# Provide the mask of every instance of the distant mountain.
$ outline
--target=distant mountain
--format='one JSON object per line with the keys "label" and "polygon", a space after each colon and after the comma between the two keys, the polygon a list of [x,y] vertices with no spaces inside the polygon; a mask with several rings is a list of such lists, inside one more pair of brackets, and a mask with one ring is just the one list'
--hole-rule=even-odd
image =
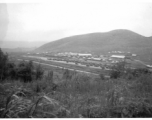
{"label": "distant mountain", "polygon": [[36,51],[56,51],[60,52],[67,51],[80,52],[82,51],[87,52],[87,51],[100,53],[101,52],[106,52],[114,50],[124,50],[131,51],[135,49],[140,49],[151,48],[152,44],[152,39],[148,38],[150,37],[145,37],[131,31],[127,30],[116,30],[112,31],[103,33],[93,33],[81,35],[79,35],[68,37],[51,42],[47,43],[36,49]]}
{"label": "distant mountain", "polygon": [[31,48],[38,47],[48,42],[44,41],[46,40],[42,41],[43,40],[39,41],[38,40],[36,41],[29,41],[31,42],[22,40],[18,41],[14,40],[8,41],[10,40],[6,40],[2,41],[2,43],[0,45],[1,48],[16,48],[14,49],[19,48]]}
{"label": "distant mountain", "polygon": [[106,53],[110,51],[116,51],[118,50],[123,51],[127,51],[141,55],[147,57],[146,59],[152,59],[151,54],[152,56],[152,37],[145,37],[129,30],[120,29],[118,30],[114,30],[109,32],[99,33],[94,33],[79,35],[68,37],[51,42],[47,43],[36,49],[35,50],[35,51],[40,52],[44,51],[61,52],[88,52],[100,54]]}
{"label": "distant mountain", "polygon": [[1,49],[5,52],[11,53],[12,52],[27,52],[32,51],[36,48],[32,47],[34,48],[3,48]]}

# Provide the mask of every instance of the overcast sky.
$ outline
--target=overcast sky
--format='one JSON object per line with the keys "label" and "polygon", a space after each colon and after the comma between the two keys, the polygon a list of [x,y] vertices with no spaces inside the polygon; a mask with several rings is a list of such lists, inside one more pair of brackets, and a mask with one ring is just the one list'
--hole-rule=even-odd
{"label": "overcast sky", "polygon": [[138,33],[144,36],[152,36],[152,2],[113,2],[109,2],[98,0],[51,0],[48,2],[43,2],[25,3],[16,3],[18,2],[13,3],[0,4],[0,38],[1,44],[5,45],[7,41],[19,41],[32,43],[41,42],[41,43],[48,42],[64,37],[73,35],[80,34],[95,32],[104,32],[116,29],[128,29]]}

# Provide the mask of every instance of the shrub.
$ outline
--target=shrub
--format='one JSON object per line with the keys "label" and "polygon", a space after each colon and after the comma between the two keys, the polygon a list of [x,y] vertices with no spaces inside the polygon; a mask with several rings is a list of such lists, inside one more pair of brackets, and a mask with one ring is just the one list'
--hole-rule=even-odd
{"label": "shrub", "polygon": [[110,77],[116,79],[122,76],[123,74],[124,76],[125,68],[125,62],[120,62],[118,63],[112,67],[112,69],[110,73]]}
{"label": "shrub", "polygon": [[39,79],[41,79],[43,76],[44,71],[40,65],[40,63],[36,68],[35,74],[36,78],[36,80]]}
{"label": "shrub", "polygon": [[33,74],[34,76],[33,67],[34,69],[32,61],[28,61],[30,62],[25,63],[27,62],[21,62],[18,66],[18,73],[17,71],[18,78],[22,79],[24,82],[31,82],[32,80]]}
{"label": "shrub", "polygon": [[48,71],[47,79],[52,83],[53,83],[53,73],[54,75],[53,71]]}
{"label": "shrub", "polygon": [[71,71],[67,69],[65,69],[63,75],[63,79],[71,79],[74,74],[76,74],[75,71]]}
{"label": "shrub", "polygon": [[100,73],[100,75],[99,75],[101,80],[105,80],[104,74]]}
{"label": "shrub", "polygon": [[14,63],[10,62],[7,64],[8,72],[8,77],[10,77],[12,79],[17,79],[17,72],[16,65]]}
{"label": "shrub", "polygon": [[35,80],[42,79],[44,71],[40,65],[35,66],[37,67],[34,66],[32,61],[27,62],[23,61],[19,63],[14,72],[16,72],[17,79],[20,79],[24,81],[25,82],[32,82],[30,81],[37,79]]}
{"label": "shrub", "polygon": [[139,69],[135,69],[134,72],[133,70],[131,74],[136,77],[138,77],[144,74],[151,74],[151,72],[146,68],[137,68]]}

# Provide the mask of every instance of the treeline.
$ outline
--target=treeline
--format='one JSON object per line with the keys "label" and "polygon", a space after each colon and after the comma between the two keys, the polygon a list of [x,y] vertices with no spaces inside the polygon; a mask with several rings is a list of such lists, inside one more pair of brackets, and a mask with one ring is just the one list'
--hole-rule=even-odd
{"label": "treeline", "polygon": [[128,79],[137,78],[135,77],[140,77],[142,75],[152,74],[152,73],[149,69],[145,68],[137,68],[135,69],[125,68],[126,64],[125,62],[120,62],[118,63],[112,67],[112,70],[110,72],[110,78],[115,79],[122,78],[126,78],[127,77]]}
{"label": "treeline", "polygon": [[0,80],[2,81],[8,79],[17,80],[19,79],[25,82],[29,82],[33,80],[41,79],[43,75],[44,71],[40,65],[34,66],[32,61],[27,62],[23,61],[22,61],[18,64],[12,63],[14,62],[9,61],[8,56],[8,54],[3,53],[3,52],[0,48]]}

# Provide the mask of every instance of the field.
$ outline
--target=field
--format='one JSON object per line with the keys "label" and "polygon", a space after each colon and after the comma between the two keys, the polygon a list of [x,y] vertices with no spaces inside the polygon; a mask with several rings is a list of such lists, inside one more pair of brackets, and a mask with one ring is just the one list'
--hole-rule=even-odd
{"label": "field", "polygon": [[[85,72],[83,73],[87,72],[85,73],[89,72],[87,73],[98,76],[101,72],[106,75],[108,75],[108,71],[104,70],[102,70],[102,68],[95,67],[93,68],[92,66],[92,68],[88,66],[84,65],[78,66],[80,65],[73,64],[63,63],[51,61],[38,58],[23,56],[25,57],[21,56],[18,56],[14,59],[17,60],[31,60],[38,63],[36,64],[40,64],[39,63],[43,65],[44,67],[48,67],[46,66],[48,65],[52,65],[52,67],[50,66],[52,69],[53,65],[55,67],[53,68],[54,70],[56,65],[56,68],[67,69],[74,71],[84,72],[83,71]],[[45,64],[42,64],[43,63]]]}
{"label": "field", "polygon": [[[125,70],[121,65],[116,66],[116,68],[112,71],[110,80],[104,77],[104,72],[100,71],[101,74],[97,76],[80,72],[73,71],[66,69],[60,69],[62,68],[40,65],[44,72],[42,77],[38,79],[32,77],[31,81],[26,81],[23,79],[13,79],[10,77],[0,82],[0,117],[3,118],[120,118],[125,117],[129,118],[136,117],[152,117],[152,80],[152,74],[147,70],[141,69],[134,71],[129,70]],[[32,65],[32,63],[28,61],[17,61],[16,58],[19,59],[19,55],[9,59],[19,66],[15,68],[21,71],[20,65]],[[38,65],[33,63],[33,67],[29,70],[35,71]],[[55,63],[44,61],[46,62],[44,63],[56,65]],[[32,76],[36,75],[31,72]],[[83,68],[86,72],[87,68]],[[67,67],[74,67],[71,65]],[[38,62],[44,62],[43,60]],[[82,69],[78,67],[76,69]],[[36,61],[36,59],[33,60]]]}

